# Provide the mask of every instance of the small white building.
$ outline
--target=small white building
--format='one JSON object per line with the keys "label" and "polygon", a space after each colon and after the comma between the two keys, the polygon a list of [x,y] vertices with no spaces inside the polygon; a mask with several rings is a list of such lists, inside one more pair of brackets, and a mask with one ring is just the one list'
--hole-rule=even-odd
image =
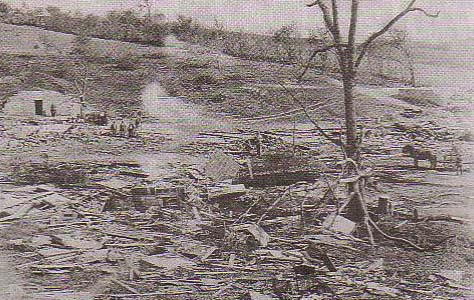
{"label": "small white building", "polygon": [[4,105],[3,112],[8,115],[25,116],[52,116],[52,113],[55,111],[56,116],[76,116],[80,115],[81,107],[79,101],[70,96],[55,91],[45,90],[40,90],[36,91],[22,91],[9,98]]}

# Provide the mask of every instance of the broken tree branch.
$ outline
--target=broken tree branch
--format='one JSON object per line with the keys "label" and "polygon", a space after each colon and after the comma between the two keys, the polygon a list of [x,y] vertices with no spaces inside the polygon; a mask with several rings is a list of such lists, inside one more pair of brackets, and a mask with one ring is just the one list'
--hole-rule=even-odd
{"label": "broken tree branch", "polygon": [[279,202],[283,200],[286,195],[290,194],[291,190],[291,186],[289,186],[280,197],[277,198],[267,210],[263,213],[259,219],[256,224],[259,225],[262,221],[272,209],[277,206]]}
{"label": "broken tree branch", "polygon": [[[333,21],[332,24],[333,24],[332,31],[336,44],[340,44],[341,42],[341,34],[339,22],[339,13],[337,4],[337,0],[331,0],[332,16]],[[338,52],[339,51],[342,49],[338,48]]]}
{"label": "broken tree branch", "polygon": [[330,11],[329,10],[329,9],[323,1],[319,0],[317,0],[306,6],[308,7],[312,7],[317,5],[322,12],[323,13],[323,17],[326,27],[328,28],[332,35],[334,35],[333,28],[334,30],[334,26]]}
{"label": "broken tree branch", "polygon": [[304,69],[302,73],[297,79],[299,81],[301,81],[309,69],[311,64],[311,63],[316,56],[317,54],[322,53],[329,51],[335,47],[337,46],[333,44],[331,44],[319,49],[316,49],[312,54],[308,60]]}
{"label": "broken tree branch", "polygon": [[387,234],[379,228],[377,224],[370,218],[368,220],[371,226],[380,234],[385,238],[389,240],[390,240],[403,243],[408,245],[414,248],[419,251],[426,251],[426,249],[421,247],[406,239],[397,237],[394,237]]}
{"label": "broken tree branch", "polygon": [[293,100],[295,102],[299,105],[300,105],[303,111],[303,112],[308,119],[323,137],[330,141],[335,145],[338,146],[342,146],[339,141],[334,139],[327,134],[311,116],[302,102],[289,91],[285,85],[279,82],[279,84],[290,96]]}
{"label": "broken tree branch", "polygon": [[138,296],[142,294],[137,290],[121,281],[117,279],[113,278],[110,279],[110,280],[115,283],[124,288],[135,295],[136,295]]}
{"label": "broken tree branch", "polygon": [[383,35],[389,31],[392,27],[407,15],[412,12],[416,12],[418,11],[423,12],[426,16],[431,17],[439,17],[439,11],[435,14],[429,14],[424,10],[420,8],[414,7],[417,0],[411,0],[406,9],[401,12],[388,22],[383,28],[376,32],[371,35],[365,42],[360,45],[360,52],[358,56],[355,64],[355,68],[359,67],[369,48],[373,41],[374,41],[379,37]]}
{"label": "broken tree branch", "polygon": [[244,217],[248,215],[251,210],[260,202],[261,198],[257,198],[247,210],[234,221],[232,225],[234,225],[241,221]]}

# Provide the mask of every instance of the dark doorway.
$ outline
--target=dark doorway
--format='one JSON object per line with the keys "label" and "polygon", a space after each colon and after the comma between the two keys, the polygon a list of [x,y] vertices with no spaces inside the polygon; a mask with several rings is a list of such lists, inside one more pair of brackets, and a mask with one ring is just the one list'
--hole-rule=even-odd
{"label": "dark doorway", "polygon": [[35,114],[38,115],[43,115],[43,100],[35,100]]}

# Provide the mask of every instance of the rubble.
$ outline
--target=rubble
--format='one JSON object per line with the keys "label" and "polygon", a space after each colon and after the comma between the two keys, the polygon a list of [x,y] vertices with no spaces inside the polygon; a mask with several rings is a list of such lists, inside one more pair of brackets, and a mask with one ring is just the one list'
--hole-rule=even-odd
{"label": "rubble", "polygon": [[173,270],[177,268],[191,268],[196,264],[190,260],[180,256],[169,253],[165,254],[160,254],[143,258],[142,257],[142,261],[155,267],[165,269],[165,271],[169,271]]}
{"label": "rubble", "polygon": [[[201,135],[202,145],[188,144],[186,151],[197,156],[211,149],[214,153],[204,162],[178,163],[165,167],[173,170],[157,176],[140,163],[127,159],[105,163],[99,162],[59,162],[52,159],[40,159],[27,167],[18,168],[14,181],[0,191],[0,225],[27,227],[32,231],[30,238],[11,239],[8,247],[27,250],[20,255],[23,261],[16,267],[59,288],[48,292],[59,297],[75,299],[90,289],[104,298],[170,297],[196,299],[211,298],[234,299],[246,297],[252,299],[392,299],[417,295],[423,299],[443,298],[444,294],[430,288],[439,281],[462,289],[465,275],[448,270],[434,273],[432,282],[422,284],[399,280],[415,274],[398,274],[391,258],[379,257],[378,246],[389,252],[401,251],[410,265],[417,256],[404,248],[410,240],[420,242],[424,249],[439,249],[438,242],[449,238],[448,233],[426,238],[416,230],[435,219],[412,218],[411,208],[419,205],[385,189],[387,185],[397,181],[403,189],[426,184],[425,170],[415,171],[402,165],[393,148],[373,146],[379,141],[368,140],[365,144],[373,148],[363,154],[367,160],[382,159],[388,164],[374,166],[374,176],[380,184],[368,183],[365,192],[370,211],[379,229],[390,233],[391,239],[383,240],[386,236],[375,230],[376,248],[368,244],[365,230],[343,213],[347,200],[346,185],[353,180],[340,177],[340,158],[323,149],[312,131],[302,130],[296,132],[304,137],[294,145],[286,140],[292,134],[287,131],[275,129],[260,132],[260,151],[254,147],[256,133],[252,131],[210,132]],[[432,129],[400,123],[396,131],[385,136],[390,143],[408,132],[422,138],[439,139]],[[336,126],[326,130],[336,135],[340,128]],[[102,287],[97,278],[104,278],[106,288]]]}
{"label": "rubble", "polygon": [[216,201],[233,199],[234,198],[238,198],[246,194],[247,192],[245,185],[241,184],[236,185],[221,183],[221,184],[214,186],[208,188],[208,194],[209,200]]}
{"label": "rubble", "polygon": [[353,222],[339,215],[331,215],[323,222],[323,226],[329,230],[346,234],[351,234],[354,230],[356,226],[357,225]]}
{"label": "rubble", "polygon": [[255,224],[247,224],[243,225],[234,226],[231,228],[238,231],[241,230],[245,230],[252,234],[255,239],[259,242],[260,246],[265,247],[267,246],[271,239],[269,235],[259,226]]}
{"label": "rubble", "polygon": [[232,158],[221,151],[217,151],[212,154],[210,159],[205,167],[205,171],[207,176],[218,182],[227,179],[234,179],[240,170],[241,166]]}

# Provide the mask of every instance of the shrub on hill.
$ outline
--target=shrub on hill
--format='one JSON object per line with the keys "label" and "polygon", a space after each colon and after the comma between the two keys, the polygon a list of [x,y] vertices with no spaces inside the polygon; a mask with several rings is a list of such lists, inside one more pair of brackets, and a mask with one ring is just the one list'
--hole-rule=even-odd
{"label": "shrub on hill", "polygon": [[199,73],[195,76],[193,78],[193,83],[198,86],[205,85],[217,84],[218,80],[214,74],[209,71],[206,70]]}
{"label": "shrub on hill", "polygon": [[[181,16],[171,24],[171,30],[180,40],[200,45],[231,56],[251,60],[293,65],[300,67],[305,67],[309,64],[310,68],[320,73],[334,74],[338,67],[337,57],[329,53],[318,53],[310,63],[310,57],[314,51],[327,43],[327,33],[323,31],[314,31],[309,37],[303,38],[298,35],[297,28],[293,25],[285,25],[269,35],[255,34],[247,32],[234,32],[226,30],[219,24],[212,26],[205,26],[188,17]],[[400,34],[391,34],[387,40],[379,39],[378,46],[370,49],[368,59],[365,63],[364,71],[360,76],[360,81],[365,83],[386,84],[393,81],[403,83],[415,83],[414,76],[413,63],[407,47],[407,37],[400,38]],[[384,68],[376,67],[379,65]]]}
{"label": "shrub on hill", "polygon": [[53,6],[31,10],[23,9],[7,9],[2,14],[2,7],[0,1],[0,17],[2,22],[17,25],[30,25],[54,31],[79,35],[137,43],[156,46],[163,46],[165,37],[168,33],[167,25],[162,22],[162,21],[147,17],[142,17],[132,10],[118,11],[111,11],[107,15],[102,17],[93,15],[82,15],[78,13],[65,12],[58,8]]}

